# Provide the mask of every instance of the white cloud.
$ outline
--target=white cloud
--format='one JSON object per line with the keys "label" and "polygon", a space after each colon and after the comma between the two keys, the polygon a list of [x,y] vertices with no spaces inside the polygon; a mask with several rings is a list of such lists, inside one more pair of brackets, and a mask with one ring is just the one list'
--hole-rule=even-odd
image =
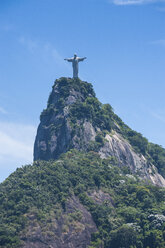
{"label": "white cloud", "polygon": [[36,131],[36,127],[32,126],[33,125],[28,125],[16,123],[0,122],[0,181],[4,180],[4,178],[8,176],[8,175],[18,167],[25,164],[31,163],[33,159],[33,147]]}
{"label": "white cloud", "polygon": [[32,147],[27,144],[20,141],[16,140],[7,134],[0,131],[0,146],[1,148],[0,153],[1,157],[4,156],[9,156],[13,158],[18,157],[16,158],[24,159],[28,161],[31,159],[31,152],[32,152],[31,148]]}
{"label": "white cloud", "polygon": [[162,108],[152,109],[151,108],[144,105],[141,105],[141,108],[146,112],[144,113],[148,114],[153,118],[157,120],[159,120],[159,124],[160,122],[165,123],[165,110],[164,108],[160,109]]}
{"label": "white cloud", "polygon": [[157,108],[153,109],[155,108],[151,109],[148,105],[148,107],[145,105],[141,104],[141,108],[144,112],[145,110],[145,114],[149,114],[151,116],[155,119],[161,121],[159,122],[165,123],[165,108],[159,108],[155,109]]}
{"label": "white cloud", "polygon": [[3,114],[7,114],[7,111],[2,107],[0,107],[0,113]]}
{"label": "white cloud", "polygon": [[57,62],[58,62],[58,63],[63,65],[64,63],[66,66],[66,62],[65,64],[64,59],[57,50],[58,49],[56,49],[49,43],[47,43],[43,45],[43,52],[44,52],[50,56]]}
{"label": "white cloud", "polygon": [[110,0],[109,2],[114,4],[117,5],[121,5],[119,6],[124,5],[136,5],[147,4],[152,3],[165,2],[165,0]]}
{"label": "white cloud", "polygon": [[48,61],[52,60],[52,62],[53,62],[60,66],[68,68],[69,67],[67,63],[65,62],[63,57],[52,44],[48,42],[44,43],[38,41],[24,36],[20,36],[18,39],[18,42],[23,46],[30,52],[34,54],[39,58],[44,61]]}
{"label": "white cloud", "polygon": [[15,27],[11,24],[5,24],[0,26],[0,30],[7,32],[12,31],[16,30],[15,29]]}
{"label": "white cloud", "polygon": [[33,52],[38,46],[37,42],[29,38],[24,38],[26,37],[22,36],[20,38],[19,36],[18,42],[19,40],[20,44],[24,45],[29,51]]}
{"label": "white cloud", "polygon": [[127,5],[142,4],[143,2],[143,0],[115,0],[112,2],[116,5]]}
{"label": "white cloud", "polygon": [[165,7],[160,7],[156,8],[157,10],[161,12],[165,12]]}
{"label": "white cloud", "polygon": [[158,45],[165,46],[165,39],[159,39],[161,40],[156,40],[151,42],[151,44]]}
{"label": "white cloud", "polygon": [[164,123],[165,123],[165,111],[161,111],[163,110],[159,111],[161,110],[157,111],[150,111],[150,114],[156,119]]}

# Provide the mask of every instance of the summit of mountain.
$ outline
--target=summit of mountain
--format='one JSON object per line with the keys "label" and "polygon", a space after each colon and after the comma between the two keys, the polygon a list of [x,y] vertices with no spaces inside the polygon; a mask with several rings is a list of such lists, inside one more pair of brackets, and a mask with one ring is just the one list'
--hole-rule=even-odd
{"label": "summit of mountain", "polygon": [[10,175],[0,186],[0,248],[67,248],[71,247],[78,248],[161,248],[165,247],[165,170],[165,150],[161,147],[151,143],[139,133],[128,127],[114,112],[110,104],[101,104],[97,98],[91,84],[77,79],[63,77],[55,81],[47,103],[47,107],[41,114],[34,147],[34,160],[33,164],[23,166]]}
{"label": "summit of mountain", "polygon": [[98,153],[101,158],[113,158],[117,166],[122,167],[127,167],[133,173],[137,174],[143,180],[152,182],[153,184],[165,187],[165,181],[163,177],[165,174],[164,162],[165,164],[165,150],[159,146],[151,143],[139,133],[128,127],[114,112],[112,108],[109,104],[104,104],[100,103],[95,94],[92,85],[77,78],[64,78],[57,79],[54,84],[48,100],[47,108],[42,111],[40,118],[40,123],[37,132],[34,148],[34,161],[39,160],[45,160],[47,161],[57,159],[61,154],[73,149],[86,152],[93,151]]}

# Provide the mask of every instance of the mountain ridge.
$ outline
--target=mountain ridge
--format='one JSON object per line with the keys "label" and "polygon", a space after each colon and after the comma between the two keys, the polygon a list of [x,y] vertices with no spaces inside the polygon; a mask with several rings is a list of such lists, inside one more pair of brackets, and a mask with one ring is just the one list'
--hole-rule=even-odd
{"label": "mountain ridge", "polygon": [[[155,184],[165,187],[165,181],[163,177],[164,174],[160,175],[157,171],[152,154],[153,147],[154,145],[148,142],[141,134],[134,131],[127,126],[122,121],[113,111],[112,107],[108,104],[101,104],[96,97],[95,93],[91,84],[84,82],[79,79],[61,78],[56,80],[48,100],[47,108],[41,113],[41,121],[38,129],[34,147],[34,160],[42,159],[46,160],[58,158],[59,155],[71,149],[76,149],[84,151],[95,151],[99,153],[102,158],[107,158],[111,156],[117,159],[118,166],[128,166],[132,172],[137,173],[145,180],[150,180]],[[162,149],[164,153],[163,165],[165,161],[165,151]]]}
{"label": "mountain ridge", "polygon": [[81,152],[75,149],[61,155],[59,159],[50,161],[36,161],[31,165],[27,165],[19,168],[6,179],[0,186],[0,247],[5,248],[65,248],[69,247],[90,248],[120,248],[124,246],[130,248],[163,248],[165,244],[164,236],[165,226],[165,207],[164,203],[165,193],[165,189],[160,187],[156,187],[151,184],[145,184],[135,175],[128,173],[125,168],[121,169],[115,165],[113,160],[109,159],[101,159],[97,153],[91,151],[87,153]]}
{"label": "mountain ridge", "polygon": [[65,78],[64,77],[55,81],[48,102],[47,107],[41,114],[34,147],[34,164],[23,166],[10,175],[0,186],[0,248],[66,248],[70,247],[81,248],[165,248],[165,192],[163,176],[165,176],[165,150],[159,146],[151,143],[139,133],[132,130],[114,113],[112,107],[108,104],[101,104],[96,97],[92,85],[79,79]]}

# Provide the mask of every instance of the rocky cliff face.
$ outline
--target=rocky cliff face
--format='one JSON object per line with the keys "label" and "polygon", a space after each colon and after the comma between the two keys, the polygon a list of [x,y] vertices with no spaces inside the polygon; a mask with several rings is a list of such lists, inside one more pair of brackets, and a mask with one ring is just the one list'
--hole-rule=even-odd
{"label": "rocky cliff face", "polygon": [[54,159],[58,158],[60,154],[64,153],[70,149],[73,148],[86,150],[90,140],[94,140],[95,136],[95,130],[90,122],[84,118],[83,120],[79,119],[72,120],[71,111],[71,107],[77,104],[82,103],[89,97],[95,97],[93,90],[91,85],[85,82],[82,82],[78,79],[73,79],[61,78],[60,80],[56,80],[49,98],[47,108],[41,114],[41,121],[38,129],[34,147],[34,160],[47,160]]}
{"label": "rocky cliff face", "polygon": [[[83,151],[94,151],[100,154],[101,158],[114,158],[116,163],[120,167],[125,166],[129,168],[131,172],[136,174],[143,179],[157,185],[165,187],[165,180],[157,171],[152,159],[148,153],[143,151],[143,142],[139,143],[138,146],[139,150],[136,150],[137,146],[132,146],[129,139],[125,133],[125,129],[129,129],[114,113],[110,105],[107,104],[103,105],[97,100],[91,84],[82,81],[78,79],[64,78],[60,78],[62,79],[56,80],[49,98],[47,107],[41,114],[41,121],[38,129],[34,147],[34,160],[46,160],[57,159],[62,154],[73,148]],[[145,141],[142,137],[141,141]]]}
{"label": "rocky cliff face", "polygon": [[158,247],[165,247],[165,206],[164,202],[165,196],[165,188],[152,186],[154,185],[165,186],[165,181],[161,174],[165,176],[165,150],[159,146],[150,143],[140,134],[130,129],[113,111],[110,105],[100,103],[96,97],[91,84],[78,79],[62,78],[55,82],[49,98],[47,107],[41,114],[41,121],[37,133],[34,150],[34,163],[20,167],[6,179],[0,186],[0,248],[7,248],[89,248],[110,248],[133,247],[137,248]]}
{"label": "rocky cliff face", "polygon": [[157,171],[156,167],[146,159],[144,155],[136,153],[127,140],[126,140],[119,134],[115,132],[111,135],[107,134],[105,138],[106,138],[107,142],[105,144],[99,151],[99,153],[102,158],[106,158],[110,156],[114,156],[117,160],[117,164],[120,166],[126,166],[130,168],[131,172],[138,175],[143,179],[147,181],[151,181],[153,184],[165,187],[165,180]]}
{"label": "rocky cliff face", "polygon": [[87,210],[80,202],[78,198],[72,195],[72,198],[68,199],[65,207],[65,211],[58,211],[61,209],[54,209],[54,212],[58,213],[56,215],[53,213],[50,217],[49,223],[41,224],[38,222],[36,217],[34,213],[30,213],[27,215],[28,221],[27,227],[22,234],[21,238],[24,242],[22,248],[32,248],[30,247],[38,248],[67,248],[71,247],[82,248],[86,248],[90,244],[91,238],[91,234],[97,231],[96,225],[93,220],[91,214]]}

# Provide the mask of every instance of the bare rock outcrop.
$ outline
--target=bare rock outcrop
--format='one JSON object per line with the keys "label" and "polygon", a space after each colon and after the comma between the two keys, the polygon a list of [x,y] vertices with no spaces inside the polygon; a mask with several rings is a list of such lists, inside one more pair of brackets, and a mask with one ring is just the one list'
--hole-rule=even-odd
{"label": "bare rock outcrop", "polygon": [[157,169],[153,164],[149,163],[145,157],[141,154],[136,153],[128,142],[128,141],[124,139],[121,135],[115,132],[112,133],[114,134],[106,134],[105,138],[106,140],[104,146],[100,149],[99,153],[102,159],[103,158],[107,158],[111,156],[115,157],[119,167],[126,166],[128,166],[130,169],[132,173],[136,174],[143,179],[149,182],[151,181],[154,184],[160,186],[165,187],[165,179],[158,173]]}
{"label": "bare rock outcrop", "polygon": [[61,78],[62,79],[56,80],[48,100],[47,108],[42,112],[35,142],[34,149],[34,160],[46,160],[57,159],[61,154],[66,152],[71,149],[75,149],[83,151],[87,151],[94,150],[99,153],[102,158],[114,157],[120,167],[125,166],[129,167],[131,172],[136,174],[143,180],[152,182],[153,184],[165,187],[165,179],[158,173],[157,169],[152,162],[148,161],[148,158],[143,154],[136,151],[122,133],[120,125],[114,118],[115,115],[109,106],[106,110],[97,99],[93,90],[92,85],[79,79]]}
{"label": "bare rock outcrop", "polygon": [[[63,78],[56,81],[54,85],[48,101],[47,109],[44,110],[41,115],[41,121],[39,125],[35,142],[34,149],[34,160],[47,160],[54,159],[58,158],[60,154],[64,153],[72,148],[86,150],[87,147],[90,140],[94,140],[96,135],[95,130],[91,123],[86,120],[80,120],[78,119],[75,121],[76,127],[73,128],[74,123],[71,123],[69,110],[71,106],[77,102],[84,102],[87,97],[94,97],[95,95],[91,85],[85,82],[82,82],[77,79],[67,79]],[[79,85],[79,87],[76,86]]]}
{"label": "bare rock outcrop", "polygon": [[26,229],[23,234],[21,238],[23,242],[23,248],[70,248],[74,247],[79,248],[86,248],[90,244],[91,238],[91,234],[97,231],[97,229],[91,215],[84,206],[80,203],[78,198],[74,195],[69,199],[67,200],[66,207],[65,211],[61,211],[58,209],[56,216],[51,216],[49,223],[44,224],[37,221],[36,216],[32,213],[28,215],[28,224]]}

